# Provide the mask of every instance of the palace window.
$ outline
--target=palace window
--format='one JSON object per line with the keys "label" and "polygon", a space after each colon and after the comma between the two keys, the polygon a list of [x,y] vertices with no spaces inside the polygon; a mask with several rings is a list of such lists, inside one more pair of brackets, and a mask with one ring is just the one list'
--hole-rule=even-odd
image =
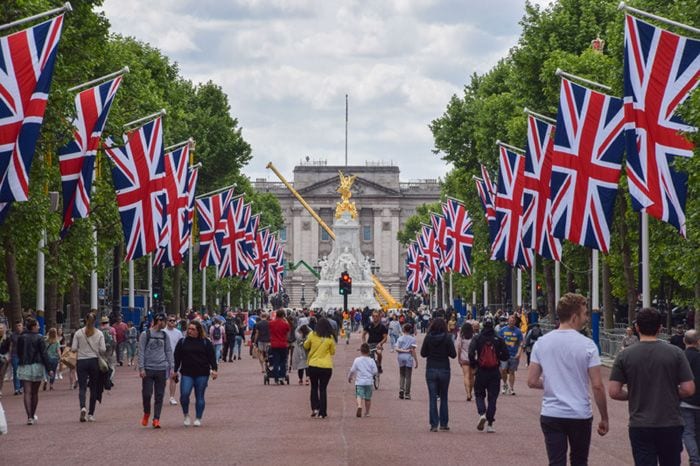
{"label": "palace window", "polygon": [[279,232],[279,240],[282,242],[286,242],[287,240],[287,229],[285,225]]}
{"label": "palace window", "polygon": [[321,229],[321,241],[330,241],[330,236],[326,230],[322,228]]}
{"label": "palace window", "polygon": [[363,241],[371,241],[372,239],[372,233],[371,226],[369,225],[364,225],[362,228],[362,233]]}

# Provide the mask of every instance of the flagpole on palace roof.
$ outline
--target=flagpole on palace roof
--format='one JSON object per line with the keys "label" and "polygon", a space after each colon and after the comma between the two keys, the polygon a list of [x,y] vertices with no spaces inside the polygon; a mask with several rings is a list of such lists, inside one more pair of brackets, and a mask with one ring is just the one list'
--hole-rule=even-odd
{"label": "flagpole on palace roof", "polygon": [[700,29],[691,26],[672,20],[659,16],[628,6],[625,2],[620,2],[618,9],[621,10],[630,12],[642,16],[659,21],[666,24],[675,26],[689,31],[700,35]]}
{"label": "flagpole on palace roof", "polygon": [[101,83],[115,77],[120,76],[124,74],[129,73],[130,70],[128,66],[124,66],[123,68],[117,71],[103,76],[72,87],[68,89],[68,92],[73,92],[80,89],[90,86],[94,84]]}
{"label": "flagpole on palace roof", "polygon": [[496,144],[499,146],[506,147],[504,148],[510,149],[517,152],[524,153],[525,151],[524,149],[513,146],[503,142],[499,140],[496,140]]}
{"label": "flagpole on palace roof", "polygon": [[559,68],[555,72],[555,76],[567,78],[573,80],[579,81],[583,83],[598,87],[607,91],[611,91],[612,89],[611,87],[579,76],[565,72]]}
{"label": "flagpole on palace roof", "polygon": [[524,110],[525,113],[534,117],[541,120],[551,124],[556,124],[556,120],[552,118],[546,116],[535,112],[531,110],[526,107]]}
{"label": "flagpole on palace roof", "polygon": [[166,113],[167,113],[165,109],[161,109],[161,110],[152,114],[146,116],[125,124],[124,123],[123,128],[126,128],[148,120],[153,119],[157,117],[166,115]]}
{"label": "flagpole on palace roof", "polygon": [[58,14],[72,11],[72,7],[70,3],[66,2],[62,7],[57,8],[25,18],[8,23],[0,26],[0,31],[28,23],[41,18]]}

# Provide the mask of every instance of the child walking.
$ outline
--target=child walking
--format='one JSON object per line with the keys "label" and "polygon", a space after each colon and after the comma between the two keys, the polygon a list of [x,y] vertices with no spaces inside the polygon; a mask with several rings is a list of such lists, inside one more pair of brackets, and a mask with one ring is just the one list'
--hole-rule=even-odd
{"label": "child walking", "polygon": [[403,332],[402,336],[397,340],[396,346],[396,350],[398,354],[398,362],[400,373],[400,383],[399,398],[402,399],[410,400],[411,380],[413,367],[418,368],[418,361],[416,355],[416,340],[413,334],[413,329],[411,324],[407,323],[402,327]]}
{"label": "child walking", "polygon": [[367,418],[370,412],[371,400],[373,385],[373,378],[378,372],[377,366],[375,362],[370,356],[370,348],[367,343],[363,343],[360,348],[361,356],[357,357],[354,361],[348,375],[348,382],[351,383],[354,376],[355,381],[357,408],[356,416],[361,418],[363,401],[364,400],[364,414]]}

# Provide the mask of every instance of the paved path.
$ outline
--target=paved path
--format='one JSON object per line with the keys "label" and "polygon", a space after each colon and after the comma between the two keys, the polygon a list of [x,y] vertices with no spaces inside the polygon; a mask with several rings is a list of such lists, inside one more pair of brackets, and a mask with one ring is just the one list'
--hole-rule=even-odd
{"label": "paved path", "polygon": [[[371,418],[355,418],[354,386],[347,383],[346,373],[357,353],[359,336],[354,334],[350,346],[340,343],[335,360],[336,367],[329,388],[329,417],[324,420],[310,419],[308,387],[296,385],[296,374],[291,374],[293,383],[289,386],[263,386],[259,365],[246,354],[243,360],[223,364],[220,379],[209,383],[203,428],[183,427],[180,407],[164,406],[161,430],[141,427],[140,379],[131,367],[118,368],[115,388],[96,409],[97,423],[78,423],[77,391],[70,390],[66,379],[59,381],[54,392],[40,392],[37,425],[27,427],[21,396],[6,395],[11,388],[6,382],[2,402],[8,416],[10,433],[0,438],[0,464],[49,464],[56,465],[97,464],[113,465],[136,464],[246,464],[313,464],[336,465],[393,464],[489,465],[493,464],[546,465],[546,455],[538,420],[541,393],[525,387],[526,370],[519,371],[516,383],[517,396],[499,396],[494,435],[476,431],[477,416],[474,402],[466,403],[459,367],[454,361],[450,389],[450,432],[428,433],[427,389],[424,379],[424,359],[419,361],[419,369],[414,371],[412,400],[398,400],[398,372],[395,353],[386,352],[381,390],[375,392]],[[605,438],[594,434],[589,464],[610,466],[632,463],[626,428],[626,404],[609,400],[610,432]]]}

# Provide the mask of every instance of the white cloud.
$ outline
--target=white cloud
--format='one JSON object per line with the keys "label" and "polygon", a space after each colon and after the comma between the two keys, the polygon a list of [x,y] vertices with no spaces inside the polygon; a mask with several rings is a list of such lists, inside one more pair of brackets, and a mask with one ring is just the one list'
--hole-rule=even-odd
{"label": "white cloud", "polygon": [[[524,12],[524,0],[346,0],[338,2],[319,0],[150,0],[146,9],[142,0],[106,0],[103,8],[115,32],[133,36],[163,50],[172,60],[177,61],[184,76],[196,82],[212,80],[220,84],[229,96],[232,112],[243,128],[243,135],[253,148],[253,159],[245,172],[253,178],[273,176],[263,167],[270,159],[288,176],[302,157],[327,158],[329,163],[343,163],[344,154],[345,94],[350,94],[349,162],[362,165],[366,161],[392,161],[402,169],[402,179],[433,178],[445,175],[449,168],[430,152],[434,144],[427,124],[442,114],[451,95],[460,93],[472,72],[485,72],[515,44],[520,31],[518,23]],[[534,0],[545,7],[550,0]]]}

